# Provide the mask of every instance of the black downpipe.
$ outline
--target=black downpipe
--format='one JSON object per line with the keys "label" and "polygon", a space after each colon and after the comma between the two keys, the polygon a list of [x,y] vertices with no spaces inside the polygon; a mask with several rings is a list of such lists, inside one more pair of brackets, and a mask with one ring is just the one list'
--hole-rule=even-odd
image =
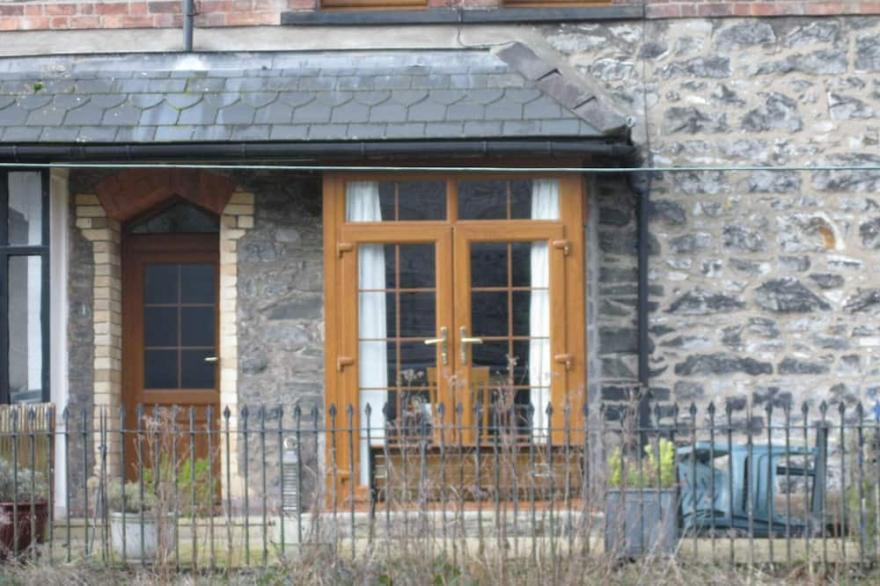
{"label": "black downpipe", "polygon": [[638,277],[637,310],[638,356],[638,373],[639,391],[638,402],[639,426],[642,430],[641,434],[642,444],[646,441],[646,432],[651,426],[650,368],[649,359],[650,348],[649,327],[649,258],[650,254],[649,227],[651,183],[652,179],[650,173],[634,173],[629,176],[631,188],[638,197],[636,213],[637,223],[637,269]]}
{"label": "black downpipe", "polygon": [[636,149],[628,144],[577,140],[476,140],[472,141],[382,141],[370,142],[348,141],[312,143],[232,143],[142,144],[28,145],[0,146],[0,160],[19,163],[40,162],[69,162],[102,161],[106,162],[191,161],[263,161],[299,159],[312,162],[333,159],[351,160],[373,157],[406,157],[410,160],[434,156],[467,156],[474,157],[498,155],[547,157],[588,154],[597,157],[630,160]]}
{"label": "black downpipe", "polygon": [[184,52],[188,53],[193,51],[193,40],[194,18],[194,0],[183,0],[183,18]]}

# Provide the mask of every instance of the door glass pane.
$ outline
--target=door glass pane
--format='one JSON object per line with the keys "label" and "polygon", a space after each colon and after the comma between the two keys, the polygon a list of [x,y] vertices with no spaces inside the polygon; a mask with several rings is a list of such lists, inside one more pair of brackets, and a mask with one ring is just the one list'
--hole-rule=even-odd
{"label": "door glass pane", "polygon": [[[549,247],[546,241],[526,242],[490,242],[472,243],[470,253],[472,277],[471,296],[471,332],[483,342],[470,346],[472,365],[472,393],[486,408],[483,423],[494,434],[498,425],[515,422],[518,431],[524,431],[528,422],[527,409],[530,404],[535,410],[546,408],[545,396],[549,396],[550,379],[549,344],[550,325],[549,290]],[[491,267],[496,267],[490,278],[485,277]]]}
{"label": "door glass pane", "polygon": [[458,185],[458,211],[459,219],[470,220],[494,220],[513,219],[554,220],[559,219],[559,181],[553,179],[481,180],[461,180]]}
{"label": "door glass pane", "polygon": [[186,347],[213,347],[215,339],[215,314],[213,306],[199,307],[189,307],[185,306],[180,308],[181,324],[181,338],[180,345]]}
{"label": "door glass pane", "polygon": [[42,183],[40,173],[28,172],[14,172],[8,174],[8,193],[9,211],[8,220],[8,237],[10,245],[42,245],[43,218]]}
{"label": "door glass pane", "polygon": [[470,255],[471,283],[475,287],[505,287],[508,282],[508,251],[509,247],[508,243],[486,242],[480,242],[471,244]]}
{"label": "door glass pane", "polygon": [[42,258],[37,256],[10,257],[8,264],[9,278],[8,287],[9,350],[6,358],[9,370],[10,402],[41,402],[43,394],[43,334],[41,314],[42,310]]}
{"label": "door glass pane", "polygon": [[178,308],[174,307],[154,307],[146,306],[144,309],[144,343],[145,347],[174,347],[178,346]]}
{"label": "door glass pane", "polygon": [[178,265],[162,264],[150,264],[145,269],[145,275],[144,302],[150,304],[172,304],[178,302]]}
{"label": "door glass pane", "polygon": [[178,388],[178,350],[145,350],[144,361],[144,372],[145,378],[144,383],[145,389],[171,389]]}
{"label": "door glass pane", "polygon": [[206,359],[216,357],[216,314],[215,299],[216,269],[213,265],[202,263],[149,264],[144,267],[144,389],[215,389],[215,362]]}
{"label": "door glass pane", "polygon": [[399,254],[399,285],[402,289],[433,288],[435,284],[435,246],[431,244],[403,244],[396,247]]}
{"label": "door glass pane", "polygon": [[215,363],[206,359],[213,357],[214,352],[212,348],[211,350],[181,350],[181,387],[189,389],[211,389],[215,388]]}
{"label": "door glass pane", "polygon": [[190,265],[181,265],[181,301],[184,303],[202,303],[213,304],[215,301],[215,267],[210,264],[192,264]]}
{"label": "door glass pane", "polygon": [[398,296],[399,300],[400,326],[399,333],[400,337],[408,338],[413,337],[433,337],[436,330],[436,301],[434,293],[410,292],[401,291]]}
{"label": "door glass pane", "polygon": [[417,221],[442,220],[446,219],[446,182],[442,180],[415,180],[413,181],[361,181],[349,182],[346,186],[346,220],[352,222]]}
{"label": "door glass pane", "polygon": [[426,339],[435,337],[437,330],[435,244],[391,244],[363,244],[358,246],[358,335],[359,343],[358,372],[361,416],[365,417],[365,409],[368,404],[373,414],[371,436],[374,441],[381,442],[386,436],[404,440],[411,433],[430,431],[430,418],[436,385],[436,363],[437,347],[424,344]]}

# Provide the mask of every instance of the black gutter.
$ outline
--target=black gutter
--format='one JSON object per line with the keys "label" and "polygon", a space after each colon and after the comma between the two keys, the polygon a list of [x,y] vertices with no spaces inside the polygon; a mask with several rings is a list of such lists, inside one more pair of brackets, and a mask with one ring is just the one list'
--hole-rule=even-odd
{"label": "black gutter", "polygon": [[402,141],[357,142],[275,143],[98,144],[18,145],[0,146],[0,161],[24,163],[31,162],[48,162],[102,161],[211,160],[235,161],[246,160],[288,160],[292,158],[317,159],[347,159],[404,156],[409,158],[439,156],[443,157],[512,155],[546,157],[584,155],[630,161],[637,151],[634,146],[618,142],[603,142],[581,139],[550,139],[544,140]]}

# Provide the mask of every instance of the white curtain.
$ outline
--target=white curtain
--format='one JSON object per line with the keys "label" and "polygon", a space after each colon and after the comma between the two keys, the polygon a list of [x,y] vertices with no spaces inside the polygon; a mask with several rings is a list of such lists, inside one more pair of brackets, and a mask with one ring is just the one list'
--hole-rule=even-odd
{"label": "white curtain", "polygon": [[[366,484],[369,479],[369,447],[366,441],[366,406],[370,405],[371,413],[369,421],[371,441],[375,445],[380,445],[384,437],[385,414],[384,407],[387,400],[387,371],[386,319],[385,274],[384,246],[380,244],[363,244],[358,246],[358,287],[360,291],[358,304],[359,372],[359,406],[361,421],[360,464],[360,482]],[[346,192],[346,219],[350,222],[369,222],[382,221],[378,183],[366,181],[348,182]]]}
{"label": "white curtain", "polygon": [[[546,410],[550,400],[551,368],[550,343],[549,248],[548,242],[533,242],[531,248],[531,275],[530,320],[529,372],[530,402],[534,411],[533,434],[537,436],[546,436],[548,423]],[[559,220],[559,182],[555,180],[534,180],[532,192],[531,220]],[[555,410],[561,406],[554,406]]]}

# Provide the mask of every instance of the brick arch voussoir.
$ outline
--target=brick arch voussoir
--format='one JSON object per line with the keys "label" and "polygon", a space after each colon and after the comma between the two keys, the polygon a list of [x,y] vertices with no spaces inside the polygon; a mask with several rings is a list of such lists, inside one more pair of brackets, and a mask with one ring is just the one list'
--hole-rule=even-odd
{"label": "brick arch voussoir", "polygon": [[132,169],[123,171],[102,180],[96,187],[96,194],[109,218],[122,222],[127,221],[174,197],[180,197],[194,204],[220,215],[226,206],[235,190],[235,183],[227,177],[202,170],[186,169]]}

